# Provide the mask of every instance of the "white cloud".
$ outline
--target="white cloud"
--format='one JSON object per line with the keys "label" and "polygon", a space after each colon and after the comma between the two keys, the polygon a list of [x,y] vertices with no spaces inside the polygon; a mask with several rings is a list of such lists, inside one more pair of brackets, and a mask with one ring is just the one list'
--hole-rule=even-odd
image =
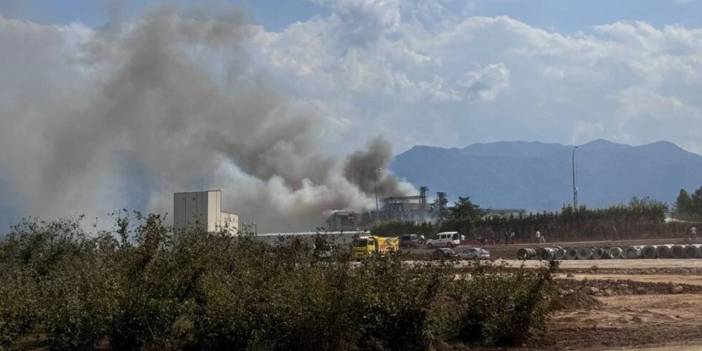
{"label": "white cloud", "polygon": [[[296,81],[290,91],[302,98],[326,99],[329,105],[358,105],[353,115],[343,116],[361,130],[378,130],[379,124],[391,124],[385,128],[402,149],[412,142],[461,145],[477,141],[508,139],[526,139],[565,142],[586,142],[588,138],[608,138],[636,143],[665,139],[685,145],[695,145],[682,121],[696,121],[695,111],[700,108],[702,81],[702,29],[677,26],[654,27],[647,23],[622,21],[595,27],[590,31],[569,35],[537,28],[508,17],[470,17],[457,21],[438,6],[431,13],[445,16],[444,21],[430,25],[417,18],[415,10],[427,2],[402,2],[399,25],[392,21],[392,30],[379,31],[363,45],[352,46],[327,33],[338,26],[336,15],[298,24],[274,35],[278,40],[265,48],[264,56],[292,58],[300,53],[305,64],[274,67],[273,72],[284,81]],[[639,105],[636,109],[625,109],[623,101],[627,91],[646,91],[680,104]],[[675,109],[678,120],[662,133],[645,116],[655,115],[664,119],[671,114],[659,113],[665,109]],[[436,125],[426,126],[426,118],[431,118]],[[298,72],[305,66],[304,73],[293,76],[289,72]],[[439,124],[451,124],[449,133]],[[694,151],[702,152],[700,146],[693,146]],[[630,123],[637,119],[648,122]],[[588,132],[580,132],[587,125]]]}
{"label": "white cloud", "polygon": [[509,87],[509,71],[503,63],[498,63],[496,64],[491,64],[480,69],[468,72],[466,80],[460,84],[465,87],[470,95],[475,95],[485,101],[494,101],[500,93]]}
{"label": "white cloud", "polygon": [[340,0],[332,1],[320,0],[319,2],[329,6],[333,11],[332,17],[335,21],[335,28],[326,28],[336,33],[340,40],[348,44],[355,45],[366,45],[376,40],[387,32],[391,32],[397,29],[401,21],[400,6],[400,0]]}
{"label": "white cloud", "polygon": [[[317,115],[314,135],[337,154],[364,145],[368,136],[383,134],[401,150],[418,143],[459,147],[474,142],[518,139],[580,143],[601,137],[635,144],[666,139],[702,153],[702,44],[702,29],[674,25],[657,27],[644,22],[621,21],[599,26],[577,34],[565,34],[537,28],[509,17],[463,17],[447,10],[446,1],[321,0],[332,13],[293,24],[279,32],[268,32],[258,25],[249,28],[251,34],[232,48],[222,45],[215,48],[189,47],[187,56],[223,87],[238,86],[228,81],[230,75],[255,88],[258,79],[276,83],[272,87],[296,109]],[[84,109],[85,96],[92,96],[111,67],[92,61],[94,55],[121,55],[117,48],[97,45],[94,31],[81,25],[43,25],[0,17],[0,121],[10,137],[0,140],[3,149],[13,148],[14,141],[27,135],[42,138],[56,126],[36,104],[38,96],[44,107],[53,106],[64,115]],[[21,157],[13,158],[5,152],[0,160],[30,178],[39,176]],[[27,153],[40,158],[50,157],[26,143]],[[48,120],[43,129],[34,128],[39,120]],[[86,194],[75,194],[75,204]],[[275,182],[256,186],[273,187]],[[250,60],[244,66],[236,60]]]}
{"label": "white cloud", "polygon": [[[652,27],[649,23],[621,21],[595,27],[590,31],[569,35],[537,28],[508,17],[460,17],[450,11],[456,5],[447,1],[346,0],[332,1],[318,0],[330,9],[331,14],[292,24],[282,32],[268,32],[257,26],[246,48],[257,71],[274,78],[283,92],[301,103],[307,103],[324,112],[329,124],[325,133],[341,140],[339,148],[348,149],[364,141],[344,137],[358,130],[385,130],[403,149],[412,142],[448,144],[501,139],[532,139],[569,142],[573,135],[591,135],[575,131],[587,122],[598,126],[598,137],[615,138],[625,134],[634,142],[647,142],[656,129],[648,125],[630,125],[630,121],[646,115],[668,116],[648,104],[626,107],[626,96],[633,91],[642,91],[676,100],[690,108],[677,111],[677,116],[692,116],[700,108],[702,81],[702,29],[677,26]],[[41,47],[44,41],[49,52],[63,54],[46,55],[40,60],[81,60],[74,47],[91,31],[79,26],[42,26],[31,23],[5,20],[4,34],[10,33],[8,27],[23,25],[46,34],[32,42]],[[63,71],[86,69],[80,65],[62,64],[56,71],[45,68],[57,66],[54,62],[40,63],[27,43],[26,50],[17,54],[35,58],[24,62],[12,62],[12,53],[2,56],[6,66],[31,67],[47,70],[46,78]],[[662,137],[685,145],[692,145],[685,127],[672,128]],[[446,137],[446,127],[427,124],[426,118],[432,118],[436,124],[451,124],[451,137]],[[18,79],[19,69],[3,71],[5,77]],[[63,40],[52,40],[48,29],[63,35]],[[212,67],[227,67],[212,62]]]}

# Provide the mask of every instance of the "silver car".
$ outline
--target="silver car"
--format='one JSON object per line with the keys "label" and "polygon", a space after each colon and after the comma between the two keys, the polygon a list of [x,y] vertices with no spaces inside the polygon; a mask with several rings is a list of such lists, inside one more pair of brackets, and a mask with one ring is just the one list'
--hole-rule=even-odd
{"label": "silver car", "polygon": [[481,248],[462,246],[454,248],[454,250],[458,258],[465,259],[490,259],[490,253],[488,250]]}

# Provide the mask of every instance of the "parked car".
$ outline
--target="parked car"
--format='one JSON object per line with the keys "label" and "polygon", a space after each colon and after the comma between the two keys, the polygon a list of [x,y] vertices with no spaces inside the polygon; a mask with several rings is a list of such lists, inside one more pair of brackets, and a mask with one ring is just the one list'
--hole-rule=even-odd
{"label": "parked car", "polygon": [[401,248],[416,248],[421,246],[424,242],[424,240],[422,236],[415,234],[406,234],[400,236],[400,242],[399,244]]}
{"label": "parked car", "polygon": [[435,259],[449,259],[454,258],[456,257],[456,253],[450,248],[439,248],[435,250],[434,250],[431,256]]}
{"label": "parked car", "polygon": [[456,253],[457,257],[464,259],[490,259],[490,253],[487,249],[473,247],[463,246],[460,246],[453,249]]}
{"label": "parked car", "polygon": [[457,232],[441,232],[436,234],[435,238],[427,240],[426,243],[427,247],[431,248],[438,247],[449,247],[459,246],[461,242],[461,238]]}

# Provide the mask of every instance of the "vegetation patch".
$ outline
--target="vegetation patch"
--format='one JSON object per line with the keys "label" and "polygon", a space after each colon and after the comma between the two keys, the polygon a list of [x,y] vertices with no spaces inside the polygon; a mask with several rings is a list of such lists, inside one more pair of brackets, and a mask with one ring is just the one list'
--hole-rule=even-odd
{"label": "vegetation patch", "polygon": [[628,204],[594,209],[582,206],[576,210],[567,206],[558,212],[548,212],[501,216],[493,216],[466,198],[462,197],[450,208],[445,220],[437,224],[425,223],[416,224],[411,222],[386,222],[378,224],[371,231],[377,235],[420,234],[430,237],[437,232],[450,231],[458,231],[468,239],[486,244],[534,241],[537,230],[550,242],[576,240],[618,240],[634,237],[643,233],[665,235],[684,233],[688,224],[672,223],[664,223],[668,208],[666,204],[647,198],[633,198]]}
{"label": "vegetation patch", "polygon": [[128,216],[121,214],[111,232],[85,233],[79,219],[44,222],[32,219],[17,225],[0,243],[0,342],[0,350],[28,345],[55,350],[123,349],[204,350],[220,349],[247,350],[425,350],[448,344],[505,345],[515,344],[543,326],[555,289],[550,276],[555,268],[507,270],[503,267],[476,262],[469,276],[457,276],[451,264],[405,264],[397,257],[372,257],[360,263],[351,262],[349,253],[342,250],[322,259],[303,243],[293,239],[273,248],[246,236],[238,237],[197,232],[173,233],[158,215]]}

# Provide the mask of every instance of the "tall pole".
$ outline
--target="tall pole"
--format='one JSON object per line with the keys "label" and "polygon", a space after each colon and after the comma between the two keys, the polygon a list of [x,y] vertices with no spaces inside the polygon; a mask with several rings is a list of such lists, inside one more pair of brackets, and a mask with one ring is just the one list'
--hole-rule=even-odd
{"label": "tall pole", "polygon": [[575,151],[576,151],[578,147],[576,145],[573,149],[572,154],[572,179],[573,201],[573,210],[577,212],[578,206],[578,201],[577,197],[578,195],[578,191],[576,183],[576,170],[575,155]]}

